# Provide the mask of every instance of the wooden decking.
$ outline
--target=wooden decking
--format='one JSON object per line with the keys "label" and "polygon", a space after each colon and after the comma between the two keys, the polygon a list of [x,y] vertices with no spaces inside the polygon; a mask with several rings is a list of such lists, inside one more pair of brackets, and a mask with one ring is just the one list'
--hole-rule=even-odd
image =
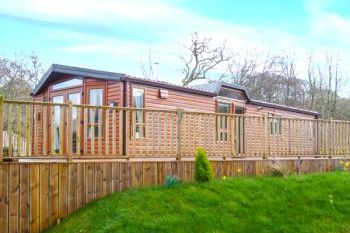
{"label": "wooden decking", "polygon": [[182,159],[192,157],[197,147],[204,147],[210,157],[239,158],[296,157],[341,156],[350,155],[350,122],[345,121],[316,119],[271,117],[264,113],[260,115],[242,115],[184,111],[179,108],[172,110],[150,109],[140,109],[125,107],[74,105],[70,103],[58,103],[6,100],[0,99],[0,131],[6,131],[7,141],[0,133],[0,160],[33,159],[45,158],[65,160],[82,159],[165,158],[171,158]]}

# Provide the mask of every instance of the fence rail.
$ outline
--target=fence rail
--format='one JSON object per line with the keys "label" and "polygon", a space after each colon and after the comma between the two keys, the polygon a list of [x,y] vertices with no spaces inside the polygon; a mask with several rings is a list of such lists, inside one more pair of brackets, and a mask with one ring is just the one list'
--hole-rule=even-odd
{"label": "fence rail", "polygon": [[264,114],[258,115],[213,113],[184,111],[180,109],[169,110],[153,109],[142,109],[126,107],[79,105],[70,103],[59,103],[7,100],[0,99],[0,130],[7,133],[0,134],[0,161],[4,158],[33,157],[61,157],[70,160],[74,158],[91,158],[96,157],[103,158],[122,157],[176,157],[180,159],[184,157],[192,157],[197,147],[204,147],[210,156],[231,157],[255,157],[322,156],[338,156],[350,154],[350,122],[346,121],[314,119],[277,117]]}

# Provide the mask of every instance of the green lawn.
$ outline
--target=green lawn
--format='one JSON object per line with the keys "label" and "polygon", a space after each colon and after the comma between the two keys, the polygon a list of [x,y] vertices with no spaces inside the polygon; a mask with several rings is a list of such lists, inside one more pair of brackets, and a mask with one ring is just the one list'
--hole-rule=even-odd
{"label": "green lawn", "polygon": [[268,177],[246,178],[235,178],[224,180],[217,180],[203,184],[182,184],[172,188],[158,187],[130,190],[123,193],[114,194],[103,199],[89,204],[64,220],[58,225],[52,228],[49,232],[247,232],[251,233],[262,232],[350,232],[350,173],[334,173],[291,176],[286,178]]}

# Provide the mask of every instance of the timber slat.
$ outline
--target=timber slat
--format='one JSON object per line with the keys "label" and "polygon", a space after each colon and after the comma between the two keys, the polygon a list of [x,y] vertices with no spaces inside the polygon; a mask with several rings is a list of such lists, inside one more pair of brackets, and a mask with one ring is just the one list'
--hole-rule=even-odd
{"label": "timber slat", "polygon": [[[48,133],[47,128],[45,128],[42,133],[43,133],[42,140],[42,154],[43,156],[47,156],[48,144],[49,140],[48,139]],[[47,106],[43,106],[43,112],[42,116],[43,120],[43,126],[47,127],[46,126],[48,125],[47,118],[48,115],[47,110]]]}
{"label": "timber slat", "polygon": [[40,214],[40,230],[43,231],[47,229],[50,225],[50,211],[49,205],[50,201],[50,188],[49,183],[50,178],[49,174],[50,164],[40,164],[40,168],[39,193],[39,198],[40,196],[39,202],[39,206],[40,206],[39,210]]}
{"label": "timber slat", "polygon": [[67,216],[68,210],[68,168],[68,164],[59,164],[59,181],[58,185],[59,193],[59,211],[58,216],[60,219],[66,216]]}
{"label": "timber slat", "polygon": [[19,215],[18,209],[19,205],[19,176],[20,176],[19,169],[19,165],[13,165],[15,166],[10,166],[9,173],[9,187],[8,185],[9,193],[9,232],[18,232],[19,228],[19,221],[18,223]]}
{"label": "timber slat", "polygon": [[77,173],[76,182],[77,180],[76,187],[76,208],[78,209],[82,207],[86,203],[85,194],[85,184],[86,186],[85,177],[85,163],[78,163],[77,166]]}
{"label": "timber slat", "polygon": [[29,207],[30,203],[29,196],[29,168],[29,164],[22,164],[24,165],[20,165],[20,184],[19,182],[20,188],[20,192],[19,215],[20,217],[19,222],[19,232],[29,232],[29,213],[30,215]]}
{"label": "timber slat", "polygon": [[58,219],[59,219],[59,165],[57,164],[50,164],[50,225],[56,224]]}
{"label": "timber slat", "polygon": [[70,214],[76,210],[77,208],[77,187],[76,189],[77,183],[77,164],[73,163],[69,163],[71,164],[68,164],[68,196],[67,194],[68,201],[67,199],[68,205],[68,214]]}
{"label": "timber slat", "polygon": [[30,232],[38,232],[40,231],[40,227],[39,222],[40,224],[39,209],[39,195],[40,169],[40,165],[38,164],[31,164],[30,167]]}

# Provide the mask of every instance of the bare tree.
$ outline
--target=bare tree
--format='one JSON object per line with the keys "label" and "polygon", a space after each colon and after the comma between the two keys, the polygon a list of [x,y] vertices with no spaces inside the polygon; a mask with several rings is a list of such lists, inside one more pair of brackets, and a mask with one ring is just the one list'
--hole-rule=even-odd
{"label": "bare tree", "polygon": [[313,59],[312,54],[308,59],[308,97],[309,107],[314,110],[320,112],[322,117],[327,118],[336,116],[337,107],[339,96],[340,87],[343,79],[340,69],[340,58],[338,54],[335,58],[331,53],[326,53],[325,60],[323,64],[316,64]]}
{"label": "bare tree", "polygon": [[338,54],[335,59],[334,61],[333,59],[333,55],[328,53],[326,53],[326,59],[325,68],[324,72],[319,72],[320,76],[320,78],[323,82],[321,83],[325,84],[321,86],[320,91],[322,93],[323,101],[322,105],[324,106],[324,116],[327,117],[334,117],[337,103],[340,85],[342,79],[341,75],[339,71],[340,59]]}
{"label": "bare tree", "polygon": [[241,58],[240,60],[240,55],[238,54],[234,57],[231,58],[228,64],[228,70],[230,81],[236,84],[241,85],[245,85],[246,79],[249,75],[251,78],[256,71],[257,71],[258,63],[258,56],[259,56],[257,52],[247,52],[242,60]]}
{"label": "bare tree", "polygon": [[285,54],[285,55],[279,57],[279,65],[281,69],[280,71],[283,78],[282,79],[283,82],[282,87],[282,96],[283,98],[281,102],[286,105],[298,107],[304,107],[306,99],[306,89],[307,89],[305,81],[297,78],[297,69],[296,64],[294,59],[294,55]]}
{"label": "bare tree", "polygon": [[30,59],[29,64],[24,62],[25,68],[28,72],[28,81],[31,86],[31,87],[35,87],[38,83],[44,71],[41,63],[38,56],[33,52],[32,53],[30,56]]}
{"label": "bare tree", "polygon": [[144,78],[149,79],[151,79],[153,77],[154,73],[153,65],[154,63],[152,57],[152,53],[151,48],[149,48],[148,53],[148,59],[147,64],[146,66],[145,62],[141,62],[141,66],[140,66],[142,74],[143,74]]}
{"label": "bare tree", "polygon": [[224,44],[211,50],[210,45],[212,39],[208,38],[200,38],[197,32],[193,32],[192,35],[191,46],[184,46],[190,53],[189,58],[181,57],[180,58],[184,63],[183,73],[184,77],[182,80],[183,87],[188,85],[195,80],[203,79],[207,79],[207,72],[211,71],[217,67],[220,63],[227,62],[233,55],[227,55],[228,50]]}
{"label": "bare tree", "polygon": [[315,70],[315,65],[313,59],[312,54],[310,54],[307,61],[307,68],[308,84],[307,88],[308,96],[309,103],[308,108],[312,110],[315,110],[315,102],[317,91],[317,86]]}
{"label": "bare tree", "polygon": [[226,75],[225,80],[245,87],[253,98],[293,106],[303,106],[306,98],[305,89],[305,82],[302,80],[297,78],[296,67],[293,57],[287,54],[281,55],[272,55],[268,54],[264,57],[255,51],[254,53],[246,53],[244,57],[242,58],[238,55],[231,59],[228,65],[228,75]]}
{"label": "bare tree", "polygon": [[23,55],[17,56],[13,59],[9,59],[4,57],[0,57],[0,92],[5,98],[10,99],[30,99],[30,94],[33,88],[38,82],[43,71],[42,66],[36,54],[32,53],[29,57]]}

